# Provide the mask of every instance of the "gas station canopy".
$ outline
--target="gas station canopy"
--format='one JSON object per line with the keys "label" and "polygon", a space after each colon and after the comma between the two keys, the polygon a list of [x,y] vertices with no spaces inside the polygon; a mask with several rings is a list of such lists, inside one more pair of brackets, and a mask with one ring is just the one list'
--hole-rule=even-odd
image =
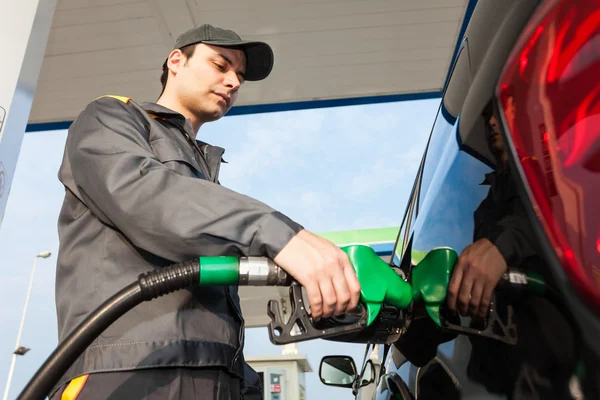
{"label": "gas station canopy", "polygon": [[177,36],[188,29],[206,23],[234,30],[243,38],[262,40],[272,45],[275,55],[275,65],[271,75],[266,81],[246,83],[237,104],[230,114],[235,114],[436,97],[440,96],[460,37],[476,1],[472,0],[205,0],[58,0],[29,119],[28,130],[60,129],[67,126],[89,102],[103,94],[123,95],[139,101],[154,101],[159,96],[161,67]]}

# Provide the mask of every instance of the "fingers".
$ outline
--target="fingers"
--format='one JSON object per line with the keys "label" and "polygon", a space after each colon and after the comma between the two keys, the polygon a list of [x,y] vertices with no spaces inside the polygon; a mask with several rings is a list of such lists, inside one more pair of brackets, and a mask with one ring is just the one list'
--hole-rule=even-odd
{"label": "fingers", "polygon": [[353,310],[357,307],[360,300],[360,284],[358,278],[346,253],[340,250],[342,270],[343,278],[348,288],[349,299],[343,312],[347,312]]}
{"label": "fingers", "polygon": [[478,315],[482,297],[485,285],[485,282],[481,280],[476,280],[473,285],[471,293],[471,297],[469,303],[469,315]]}
{"label": "fingers", "polygon": [[349,260],[347,254],[330,241],[303,230],[298,233],[279,253],[273,261],[291,275],[305,288],[308,301],[310,305],[313,318],[328,317],[335,315],[340,315],[357,307],[360,299],[360,284]]}
{"label": "fingers", "polygon": [[478,315],[481,317],[485,317],[489,311],[489,307],[495,286],[495,285],[491,284],[487,283],[489,284],[486,284],[483,290],[481,301],[478,310]]}
{"label": "fingers", "polygon": [[469,303],[472,296],[471,295],[474,282],[473,276],[467,271],[463,278],[462,282],[458,296],[458,310],[461,315],[466,316],[468,312]]}
{"label": "fingers", "polygon": [[301,282],[306,290],[311,309],[311,314],[315,319],[322,318],[326,318],[345,313],[351,300],[351,294],[341,262],[338,257],[327,258],[312,274],[314,278],[305,283]]}
{"label": "fingers", "polygon": [[321,295],[321,291],[316,281],[312,284],[307,284],[303,285],[306,291],[307,297],[310,307],[311,315],[315,318],[320,318],[323,313],[323,300]]}
{"label": "fingers", "polygon": [[[332,316],[337,304],[337,299],[336,292],[332,283],[331,279],[319,279],[319,287],[323,301],[322,314],[322,318],[327,318]],[[312,311],[312,304],[311,309]]]}
{"label": "fingers", "polygon": [[339,316],[356,308],[360,300],[360,283],[346,253],[336,248],[336,252],[339,257],[339,267],[337,268],[334,266],[328,269],[332,275],[332,280],[336,296],[334,315]]}
{"label": "fingers", "polygon": [[356,274],[351,266],[344,268],[344,273],[346,277],[346,281],[347,281],[350,293],[350,300],[346,311],[350,311],[356,309],[359,303],[360,299],[360,293],[361,289],[360,284],[356,275]]}
{"label": "fingers", "polygon": [[345,313],[348,308],[349,303],[351,298],[350,292],[344,271],[344,269],[334,276],[332,281],[335,289],[336,299],[335,307],[334,311],[334,315],[338,316]]}
{"label": "fingers", "polygon": [[450,282],[448,286],[447,297],[447,303],[450,310],[456,313],[457,307],[457,302],[459,290],[460,290],[463,277],[464,269],[463,263],[460,257],[454,269]]}
{"label": "fingers", "polygon": [[[338,316],[356,308],[360,300],[360,284],[347,256],[344,252],[335,247],[335,256],[325,263],[319,273],[317,278],[322,300],[323,300],[321,317],[326,318],[333,316]],[[312,311],[313,318],[319,317]]]}
{"label": "fingers", "polygon": [[487,315],[493,292],[499,280],[506,271],[506,263],[502,255],[496,247],[486,239],[481,239],[470,245],[464,249],[457,262],[448,287],[448,306],[453,312],[458,308],[462,315],[477,315],[483,317]]}

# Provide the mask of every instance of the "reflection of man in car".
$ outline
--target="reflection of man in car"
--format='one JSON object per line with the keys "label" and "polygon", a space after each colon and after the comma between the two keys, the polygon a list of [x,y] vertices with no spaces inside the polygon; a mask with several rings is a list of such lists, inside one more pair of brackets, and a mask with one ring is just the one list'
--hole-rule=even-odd
{"label": "reflection of man in car", "polygon": [[475,212],[473,243],[465,248],[457,261],[448,290],[448,305],[451,310],[458,310],[463,315],[486,316],[494,289],[507,269],[507,265],[520,266],[526,258],[536,255],[535,245],[532,241],[533,232],[528,222],[509,167],[507,163],[508,158],[500,132],[499,118],[492,111],[491,102],[483,113],[488,125],[486,132],[486,139],[496,162],[496,169],[485,176],[484,184],[490,186],[488,195]]}
{"label": "reflection of man in car", "polygon": [[[452,310],[474,317],[474,323],[487,315],[492,295],[499,281],[509,266],[534,271],[542,275],[548,281],[550,277],[540,254],[533,229],[528,219],[508,162],[508,155],[501,134],[500,122],[491,101],[484,111],[483,116],[486,122],[486,140],[496,162],[495,170],[487,174],[482,184],[489,185],[488,195],[474,212],[474,226],[473,243],[463,250],[456,264],[448,289],[448,307]],[[514,306],[518,335],[518,344],[513,346],[481,337],[471,337],[472,351],[468,371],[470,378],[483,384],[488,391],[505,394],[510,398],[526,399],[549,398],[564,398],[568,390],[568,381],[574,367],[575,344],[569,323],[556,304],[543,297],[528,296],[518,299],[510,294],[496,292],[496,309],[501,315],[507,302]],[[507,113],[515,113],[515,104],[511,100]]]}

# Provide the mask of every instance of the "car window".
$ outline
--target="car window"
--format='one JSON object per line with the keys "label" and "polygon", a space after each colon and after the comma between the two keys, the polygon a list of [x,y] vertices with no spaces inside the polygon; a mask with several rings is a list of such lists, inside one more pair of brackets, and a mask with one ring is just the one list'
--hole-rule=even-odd
{"label": "car window", "polygon": [[415,184],[407,205],[396,245],[393,254],[393,264],[407,269],[412,261],[411,257],[406,256],[406,251],[409,247],[413,223],[418,215],[422,200],[429,187],[435,171],[440,161],[449,141],[454,140],[452,133],[456,117],[460,111],[468,90],[470,79],[469,57],[468,42],[464,41],[460,49],[435,121],[433,126],[425,153],[415,180]]}
{"label": "car window", "polygon": [[466,246],[472,242],[474,225],[473,216],[477,207],[485,197],[487,191],[485,186],[480,185],[489,171],[489,167],[467,153],[460,151],[456,141],[452,139],[449,143],[446,157],[440,161],[427,196],[423,196],[418,219],[416,223],[411,256],[415,264],[422,259],[427,252],[436,247],[450,247],[460,253]]}
{"label": "car window", "polygon": [[404,215],[396,242],[392,254],[392,264],[396,266],[401,266],[401,262],[409,244],[409,238],[410,228],[416,217],[415,209],[417,196],[417,189],[419,186],[423,163],[422,162],[417,173]]}
{"label": "car window", "polygon": [[453,69],[434,125],[431,133],[427,149],[426,159],[422,176],[422,182],[419,191],[419,195],[418,208],[420,208],[423,199],[426,195],[429,188],[435,172],[444,155],[448,150],[448,142],[457,138],[452,135],[453,127],[464,103],[470,84],[470,77],[471,73],[470,69],[468,41],[465,41],[458,54],[457,60]]}
{"label": "car window", "polygon": [[374,381],[375,377],[375,373],[374,366],[372,362],[373,361],[368,360],[365,364],[362,373],[360,377],[360,385],[366,385]]}

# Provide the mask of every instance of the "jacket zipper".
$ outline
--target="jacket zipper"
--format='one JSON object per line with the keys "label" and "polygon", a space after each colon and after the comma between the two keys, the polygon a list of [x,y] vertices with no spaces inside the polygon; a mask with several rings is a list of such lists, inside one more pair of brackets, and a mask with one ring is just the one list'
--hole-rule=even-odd
{"label": "jacket zipper", "polygon": [[201,161],[200,163],[202,168],[204,169],[203,173],[204,172],[209,180],[211,180],[210,172],[210,167],[202,151],[194,140],[192,140],[190,136],[186,133],[188,132],[183,131],[184,134],[186,138],[190,143],[191,144],[194,151],[197,152]]}
{"label": "jacket zipper", "polygon": [[[226,296],[229,303],[231,305],[240,321],[240,330],[238,334],[238,346],[234,355],[230,368],[233,370],[242,348],[243,348],[245,323],[244,319],[240,311],[239,311],[232,298],[228,286],[225,289]],[[220,169],[221,162],[219,161],[217,165],[214,178],[210,176],[210,166],[198,144],[194,141],[184,129],[183,133],[192,146],[198,153],[204,165],[202,165],[206,170],[205,172],[208,178],[214,182],[217,180]]]}
{"label": "jacket zipper", "polygon": [[220,158],[218,163],[216,167],[215,175],[213,181],[213,182],[217,183],[218,181],[219,174],[220,170],[221,162],[222,164],[221,158]]}

